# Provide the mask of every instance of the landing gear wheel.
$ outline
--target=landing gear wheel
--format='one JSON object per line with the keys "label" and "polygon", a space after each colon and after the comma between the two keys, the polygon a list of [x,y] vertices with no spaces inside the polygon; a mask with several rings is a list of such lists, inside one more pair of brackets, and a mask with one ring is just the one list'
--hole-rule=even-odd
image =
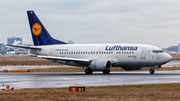
{"label": "landing gear wheel", "polygon": [[155,71],[152,69],[151,68],[149,72],[151,73],[149,74],[154,74]]}
{"label": "landing gear wheel", "polygon": [[85,73],[88,74],[92,74],[94,72],[92,70],[87,68],[86,70],[85,68]]}
{"label": "landing gear wheel", "polygon": [[103,72],[103,74],[109,74],[110,72],[110,70],[106,70],[101,72]]}

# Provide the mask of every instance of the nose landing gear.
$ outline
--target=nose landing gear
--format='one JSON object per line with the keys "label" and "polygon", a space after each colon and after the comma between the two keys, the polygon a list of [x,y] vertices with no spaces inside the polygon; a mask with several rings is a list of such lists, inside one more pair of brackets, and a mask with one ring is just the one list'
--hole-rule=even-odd
{"label": "nose landing gear", "polygon": [[151,68],[149,72],[151,73],[149,74],[154,74],[155,71],[152,69]]}

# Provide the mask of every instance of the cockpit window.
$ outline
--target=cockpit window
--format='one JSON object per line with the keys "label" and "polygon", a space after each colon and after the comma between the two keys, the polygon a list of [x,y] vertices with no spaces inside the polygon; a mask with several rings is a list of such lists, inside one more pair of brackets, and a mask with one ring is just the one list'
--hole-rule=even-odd
{"label": "cockpit window", "polygon": [[154,50],[151,52],[156,53],[163,53],[165,51],[161,50]]}

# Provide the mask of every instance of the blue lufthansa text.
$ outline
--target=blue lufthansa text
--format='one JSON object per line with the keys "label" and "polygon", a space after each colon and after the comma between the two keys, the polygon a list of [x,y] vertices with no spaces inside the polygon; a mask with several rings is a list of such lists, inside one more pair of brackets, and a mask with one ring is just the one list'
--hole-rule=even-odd
{"label": "blue lufthansa text", "polygon": [[105,50],[133,50],[135,51],[139,48],[136,46],[106,46]]}

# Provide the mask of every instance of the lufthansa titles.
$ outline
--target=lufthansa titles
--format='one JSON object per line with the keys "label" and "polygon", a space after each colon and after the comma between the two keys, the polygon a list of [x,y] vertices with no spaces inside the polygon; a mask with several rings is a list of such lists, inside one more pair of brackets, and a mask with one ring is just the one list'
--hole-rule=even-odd
{"label": "lufthansa titles", "polygon": [[105,50],[133,50],[135,51],[139,48],[136,46],[106,46]]}

